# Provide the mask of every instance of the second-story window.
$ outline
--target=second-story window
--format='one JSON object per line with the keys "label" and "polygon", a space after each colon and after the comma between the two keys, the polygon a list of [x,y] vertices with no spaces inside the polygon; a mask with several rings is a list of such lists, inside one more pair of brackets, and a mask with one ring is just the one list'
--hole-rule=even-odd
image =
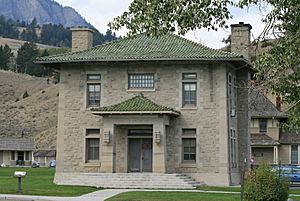
{"label": "second-story window", "polygon": [[147,74],[129,74],[128,79],[128,88],[131,89],[154,89],[154,74],[149,73]]}
{"label": "second-story window", "polygon": [[195,73],[183,73],[182,76],[182,105],[185,106],[196,106],[197,98],[197,81],[196,83],[197,78],[197,74]]}
{"label": "second-story window", "polygon": [[100,74],[88,74],[87,77],[87,106],[90,107],[95,107],[100,106],[100,99],[101,89],[101,85],[100,80],[101,82],[101,78]]}
{"label": "second-story window", "polygon": [[267,133],[267,119],[260,119],[259,122],[259,133]]}

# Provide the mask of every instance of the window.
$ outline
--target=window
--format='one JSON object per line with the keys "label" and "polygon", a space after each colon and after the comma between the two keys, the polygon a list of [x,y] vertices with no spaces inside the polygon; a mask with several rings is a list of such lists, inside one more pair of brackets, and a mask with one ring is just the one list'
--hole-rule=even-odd
{"label": "window", "polygon": [[237,95],[237,85],[235,76],[229,73],[228,76],[228,93],[229,111],[230,117],[236,117],[236,113]]}
{"label": "window", "polygon": [[15,151],[11,151],[11,160],[14,161],[15,159]]}
{"label": "window", "polygon": [[291,145],[291,164],[298,164],[298,145]]}
{"label": "window", "polygon": [[267,133],[267,119],[260,119],[259,122],[259,133]]}
{"label": "window", "polygon": [[154,87],[154,74],[129,74],[128,81],[128,88],[131,89],[153,89]]}
{"label": "window", "polygon": [[90,162],[99,161],[100,141],[100,138],[99,140],[100,134],[100,129],[86,129],[86,162]]}
{"label": "window", "polygon": [[25,160],[28,161],[29,161],[29,153],[31,153],[27,151],[26,153],[25,151]]}
{"label": "window", "polygon": [[101,86],[100,82],[101,80],[101,75],[99,74],[88,74],[87,77],[87,106],[90,107],[95,107],[100,106],[100,102]]}
{"label": "window", "polygon": [[229,135],[230,143],[230,164],[231,168],[236,168],[237,166],[237,137],[236,130],[232,129],[230,129],[230,137]]}
{"label": "window", "polygon": [[182,98],[183,102],[182,105],[185,106],[196,106],[197,96],[197,89],[196,84],[197,86],[196,78],[197,80],[197,74],[195,73],[183,73],[182,76]]}
{"label": "window", "polygon": [[195,162],[196,160],[196,129],[182,129],[182,148],[183,158],[183,162]]}

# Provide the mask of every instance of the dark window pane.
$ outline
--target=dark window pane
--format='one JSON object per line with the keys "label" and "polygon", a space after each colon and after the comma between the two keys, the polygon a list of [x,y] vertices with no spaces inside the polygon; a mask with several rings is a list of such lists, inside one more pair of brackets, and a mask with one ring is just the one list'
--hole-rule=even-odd
{"label": "dark window pane", "polygon": [[291,163],[294,164],[298,164],[298,145],[291,145]]}
{"label": "dark window pane", "polygon": [[259,132],[262,133],[266,133],[267,131],[267,119],[260,119],[259,122]]}

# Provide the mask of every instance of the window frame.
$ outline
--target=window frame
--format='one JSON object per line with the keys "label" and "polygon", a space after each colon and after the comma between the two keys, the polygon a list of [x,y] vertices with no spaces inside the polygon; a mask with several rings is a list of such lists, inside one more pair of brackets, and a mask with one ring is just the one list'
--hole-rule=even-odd
{"label": "window frame", "polygon": [[[86,76],[86,106],[87,108],[100,107],[101,103],[101,74],[99,73],[87,73]],[[98,79],[89,79],[89,76],[97,76],[100,78]],[[93,86],[94,88],[94,90],[92,91],[90,91],[90,86]],[[99,91],[96,90],[96,87],[99,86]],[[92,97],[91,94],[94,93],[94,94]],[[94,103],[90,102],[93,101]]]}
{"label": "window frame", "polygon": [[[100,129],[98,128],[87,128],[85,131],[85,152],[84,150],[85,156],[85,163],[95,163],[100,161],[100,147],[101,149],[100,142]],[[98,148],[98,156],[95,158],[90,158],[89,154],[90,152],[90,148]],[[93,140],[97,140],[98,142],[98,146],[94,147],[92,147],[88,146],[90,141],[92,141]]]}
{"label": "window frame", "polygon": [[[128,80],[127,85],[127,89],[130,90],[154,90],[155,88],[155,74],[153,73],[128,73],[128,77],[127,78]],[[131,76],[141,76],[141,78],[132,79]],[[136,83],[132,83],[131,81],[136,81]],[[153,79],[148,79],[148,77],[149,76]],[[137,86],[133,86],[133,85],[137,85]],[[138,86],[139,84],[141,86]],[[148,85],[150,86],[145,86]],[[144,76],[146,77],[143,77]],[[146,79],[143,79],[144,78]]]}
{"label": "window frame", "polygon": [[[259,119],[259,123],[258,121],[259,125],[259,133],[264,134],[266,134],[268,130],[268,119]],[[262,129],[262,123],[265,122],[265,129]]]}
{"label": "window frame", "polygon": [[[299,162],[299,148],[298,144],[291,144],[290,153],[291,153],[290,158],[290,163],[293,164],[298,164]],[[295,148],[296,146],[296,150],[295,150],[292,149]],[[296,156],[295,154],[294,156],[295,153],[292,152],[295,152],[296,151]]]}
{"label": "window frame", "polygon": [[229,138],[229,150],[230,154],[229,152],[230,160],[230,167],[233,168],[237,168],[238,166],[238,140],[237,133],[235,129],[230,129]]}
{"label": "window frame", "polygon": [[[182,91],[182,107],[196,107],[197,105],[197,91],[198,89],[197,84],[198,84],[197,80],[198,76],[196,72],[183,72],[182,75],[182,85],[181,83]],[[189,85],[189,90],[186,90],[186,85]],[[193,75],[194,76],[193,78],[189,77],[189,75]],[[187,101],[187,92],[190,95],[188,95],[189,97]],[[194,89],[196,90],[192,90],[192,85],[194,85]],[[194,95],[194,100],[190,97],[193,97]]]}
{"label": "window frame", "polygon": [[[185,163],[196,163],[197,159],[197,139],[196,135],[197,131],[195,128],[183,128],[182,131],[182,140],[181,138],[182,144],[181,148],[182,152],[182,162]],[[195,145],[196,146],[185,146],[185,145],[184,141],[188,141],[186,140],[193,140]],[[185,152],[185,148],[189,148],[191,150],[193,147],[195,151],[194,152],[190,151],[189,152]],[[185,159],[185,156],[186,154],[189,155],[189,159]],[[195,155],[194,156],[195,159],[191,159],[191,155]]]}

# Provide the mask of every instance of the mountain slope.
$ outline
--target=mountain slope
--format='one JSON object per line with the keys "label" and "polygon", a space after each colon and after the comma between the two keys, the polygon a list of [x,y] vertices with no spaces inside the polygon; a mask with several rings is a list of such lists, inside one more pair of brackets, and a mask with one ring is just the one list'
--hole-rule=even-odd
{"label": "mountain slope", "polygon": [[[36,145],[38,149],[50,149],[55,147],[56,143],[56,131],[58,108],[58,85],[47,84],[47,78],[39,78],[27,75],[14,73],[12,72],[0,70],[0,123],[0,137],[17,137],[21,136],[22,132],[26,135],[34,138]],[[27,91],[30,96],[26,98],[21,97]],[[19,101],[15,101],[18,97]]]}
{"label": "mountain slope", "polygon": [[39,25],[52,23],[53,24],[61,24],[66,27],[78,26],[91,27],[93,26],[86,21],[86,20],[71,7],[63,7],[58,3],[52,0],[0,0],[0,15],[4,15],[7,18],[14,20],[24,21],[30,23],[35,17]]}

